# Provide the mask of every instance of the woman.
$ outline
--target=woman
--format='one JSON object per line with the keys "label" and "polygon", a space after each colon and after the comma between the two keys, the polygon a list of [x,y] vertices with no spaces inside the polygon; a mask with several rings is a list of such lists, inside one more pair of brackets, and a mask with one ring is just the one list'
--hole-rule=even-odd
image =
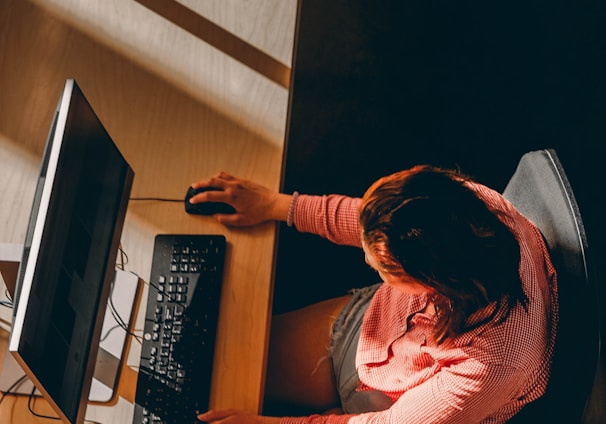
{"label": "woman", "polygon": [[232,215],[216,215],[219,222],[231,226],[249,226],[270,220],[285,221],[299,231],[317,234],[339,244],[362,247],[367,264],[377,271],[382,283],[274,318],[268,366],[267,399],[304,406],[318,412],[304,417],[261,417],[238,411],[210,411],[199,416],[200,420],[215,424],[242,423],[451,423],[506,422],[526,405],[543,395],[547,384],[557,322],[556,276],[539,230],[498,193],[457,172],[424,165],[390,175],[375,182],[360,199],[336,195],[316,196],[278,194],[254,183],[222,173],[193,187],[215,186],[223,190],[200,193],[192,202],[216,201],[230,203],[237,211]]}

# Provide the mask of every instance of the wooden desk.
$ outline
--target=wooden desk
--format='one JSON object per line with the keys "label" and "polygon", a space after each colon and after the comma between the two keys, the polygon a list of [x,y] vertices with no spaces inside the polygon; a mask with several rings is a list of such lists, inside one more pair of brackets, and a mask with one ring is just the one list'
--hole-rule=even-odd
{"label": "wooden desk", "polygon": [[[180,10],[188,19],[204,17],[218,25],[207,30],[216,36],[218,26],[245,41],[227,53],[223,46],[199,33],[194,34],[144,5],[144,1],[110,0],[96,4],[87,0],[0,0],[0,154],[0,241],[8,243],[23,243],[40,160],[55,105],[66,78],[74,78],[135,172],[132,197],[156,197],[182,199],[189,184],[223,170],[279,189],[289,94],[288,86],[297,0],[282,1],[258,0],[247,3],[248,10],[242,12],[239,1],[188,2],[201,10],[175,8],[176,0],[160,1],[170,10]],[[121,244],[128,257],[127,269],[149,280],[154,236],[159,233],[221,233],[227,237],[228,247],[213,379],[211,405],[216,408],[234,407],[256,412],[260,410],[264,387],[264,373],[271,309],[276,227],[272,224],[244,230],[230,230],[219,225],[211,218],[186,215],[182,203],[132,200],[129,207]],[[87,419],[103,423],[129,423],[132,415],[132,394],[135,381],[132,371],[125,374],[123,394],[113,406],[89,405]],[[0,422],[8,424],[40,422],[27,411],[26,401],[10,397],[0,405]],[[133,342],[127,364],[131,370],[136,370],[140,354],[139,345]],[[250,51],[256,62],[265,60],[277,73],[261,73],[267,66],[252,66]],[[139,332],[143,328],[143,307],[134,326]],[[44,412],[43,401],[36,404]]]}

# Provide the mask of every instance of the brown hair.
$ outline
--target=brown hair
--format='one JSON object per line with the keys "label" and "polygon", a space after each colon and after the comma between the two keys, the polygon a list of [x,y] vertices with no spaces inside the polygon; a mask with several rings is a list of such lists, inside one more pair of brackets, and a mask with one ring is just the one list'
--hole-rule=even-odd
{"label": "brown hair", "polygon": [[[420,165],[379,179],[368,189],[363,198],[360,214],[364,243],[378,261],[382,271],[396,276],[406,273],[437,293],[435,304],[438,311],[438,321],[434,335],[438,343],[494,318],[501,311],[504,319],[517,302],[525,306],[528,301],[523,291],[519,271],[520,252],[519,245],[511,232],[466,183],[470,178],[457,171],[425,165]],[[471,314],[493,303],[495,308],[487,319],[478,323],[470,323],[468,319]]]}

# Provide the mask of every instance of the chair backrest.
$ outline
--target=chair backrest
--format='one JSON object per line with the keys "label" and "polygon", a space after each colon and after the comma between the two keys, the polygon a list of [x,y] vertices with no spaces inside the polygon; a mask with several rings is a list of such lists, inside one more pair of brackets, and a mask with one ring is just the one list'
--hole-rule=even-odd
{"label": "chair backrest", "polygon": [[581,215],[571,186],[555,150],[545,149],[526,153],[521,159],[503,194],[516,208],[537,226],[545,238],[557,275],[559,298],[559,322],[550,381],[545,395],[525,408],[514,421],[519,422],[547,422],[580,423],[588,422],[588,406],[600,360],[600,343],[599,304],[597,293],[596,277],[592,268],[589,247]]}

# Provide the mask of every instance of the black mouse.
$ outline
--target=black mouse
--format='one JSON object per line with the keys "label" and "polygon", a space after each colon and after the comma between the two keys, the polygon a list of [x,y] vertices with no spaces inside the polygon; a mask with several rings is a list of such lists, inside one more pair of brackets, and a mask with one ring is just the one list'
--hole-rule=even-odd
{"label": "black mouse", "polygon": [[196,194],[212,190],[221,190],[220,188],[212,187],[206,187],[195,189],[190,186],[187,191],[184,202],[185,206],[185,211],[190,214],[201,215],[227,214],[231,214],[235,213],[235,209],[231,205],[220,202],[205,202],[194,204],[190,203],[189,199]]}

